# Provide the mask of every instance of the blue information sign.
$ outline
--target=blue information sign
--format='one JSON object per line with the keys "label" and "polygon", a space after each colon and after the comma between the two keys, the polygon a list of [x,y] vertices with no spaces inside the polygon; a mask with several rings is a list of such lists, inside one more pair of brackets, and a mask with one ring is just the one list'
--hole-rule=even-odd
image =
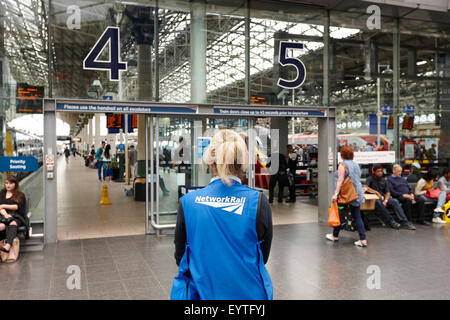
{"label": "blue information sign", "polygon": [[185,113],[194,114],[198,112],[198,107],[190,106],[156,106],[122,105],[112,104],[72,103],[56,103],[56,111],[64,111],[87,112],[94,112],[117,113],[141,114],[160,113],[176,114],[181,113]]}
{"label": "blue information sign", "polygon": [[381,112],[384,114],[392,114],[393,110],[391,105],[384,105],[380,107]]}
{"label": "blue information sign", "polygon": [[403,106],[403,112],[409,114],[414,114],[415,110],[415,107],[412,105],[406,105],[408,106]]}
{"label": "blue information sign", "polygon": [[267,109],[253,108],[249,109],[241,108],[215,107],[214,112],[215,114],[228,115],[256,116],[260,116],[297,117],[326,117],[326,110],[313,109],[311,110],[282,109]]}
{"label": "blue information sign", "polygon": [[206,149],[210,144],[211,140],[211,138],[207,137],[198,137],[197,140],[197,156],[198,158],[202,158]]}
{"label": "blue information sign", "polygon": [[[378,130],[377,125],[378,121],[377,120],[377,115],[375,114],[369,114],[369,134],[375,134],[379,133],[376,131]],[[385,117],[381,117],[380,126],[380,134],[386,134],[386,128],[387,118]]]}
{"label": "blue information sign", "polygon": [[34,157],[29,156],[19,157],[6,157],[0,156],[0,172],[11,172],[32,171],[36,171],[38,168],[38,160]]}

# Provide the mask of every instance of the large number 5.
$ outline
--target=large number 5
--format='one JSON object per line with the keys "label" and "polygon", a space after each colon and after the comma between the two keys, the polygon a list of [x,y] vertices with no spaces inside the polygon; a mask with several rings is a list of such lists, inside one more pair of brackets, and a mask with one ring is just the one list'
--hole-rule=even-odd
{"label": "large number 5", "polygon": [[[123,70],[127,70],[127,64],[120,61],[120,33],[119,28],[115,27],[108,27],[103,33],[89,53],[86,57],[83,62],[83,69],[90,70],[110,70],[110,81],[120,81],[119,71]],[[96,60],[104,49],[107,44],[109,44],[109,61]]]}
{"label": "large number 5", "polygon": [[306,76],[306,69],[302,61],[295,57],[291,58],[286,58],[287,49],[303,49],[303,44],[301,43],[294,42],[280,41],[279,52],[279,63],[283,66],[291,65],[295,67],[297,71],[297,75],[295,79],[290,81],[282,78],[279,78],[278,82],[278,86],[288,89],[293,89],[297,88],[301,86],[305,80]]}

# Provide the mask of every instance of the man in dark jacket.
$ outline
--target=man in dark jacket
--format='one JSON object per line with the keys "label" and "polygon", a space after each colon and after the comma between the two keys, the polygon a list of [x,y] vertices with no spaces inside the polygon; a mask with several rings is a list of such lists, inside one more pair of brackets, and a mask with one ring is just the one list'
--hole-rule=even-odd
{"label": "man in dark jacket", "polygon": [[[289,186],[289,182],[287,174],[288,165],[286,157],[281,153],[277,152],[270,155],[270,161],[267,165],[267,167],[273,169],[273,171],[270,177],[269,184],[269,203],[273,203],[274,189],[278,181],[278,189],[279,187],[278,196],[278,202],[281,203],[283,196],[284,186]],[[278,168],[275,167],[276,163],[276,159],[278,159]],[[275,160],[274,163],[272,163],[272,160]]]}
{"label": "man in dark jacket", "polygon": [[[383,218],[392,228],[397,229],[401,227],[411,230],[415,230],[416,229],[408,220],[404,213],[398,200],[392,197],[388,185],[387,181],[383,178],[384,172],[382,167],[378,165],[373,166],[374,175],[368,177],[365,184],[369,189],[369,190],[377,195],[379,199],[375,201],[376,208]],[[391,216],[387,210],[387,207],[393,208],[397,216],[400,221],[400,224],[396,222]]]}
{"label": "man in dark jacket", "polygon": [[397,164],[393,166],[393,175],[388,178],[388,187],[391,192],[391,195],[399,201],[402,205],[404,211],[409,221],[412,221],[412,209],[413,205],[417,208],[418,214],[418,218],[416,223],[424,225],[431,225],[431,223],[424,220],[424,201],[422,197],[415,197],[413,192],[410,187],[408,183],[402,176],[402,167]]}

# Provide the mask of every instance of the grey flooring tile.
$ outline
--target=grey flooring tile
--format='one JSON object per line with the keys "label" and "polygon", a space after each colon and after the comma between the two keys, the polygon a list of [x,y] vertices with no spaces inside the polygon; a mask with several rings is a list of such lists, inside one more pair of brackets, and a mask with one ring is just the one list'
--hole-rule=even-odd
{"label": "grey flooring tile", "polygon": [[45,288],[41,288],[22,290],[12,290],[9,295],[8,298],[10,300],[47,300],[49,299],[49,295],[50,289],[49,287]]}
{"label": "grey flooring tile", "polygon": [[24,279],[17,280],[11,283],[10,283],[12,290],[18,291],[19,290],[49,289],[50,286],[51,276],[49,275],[45,277],[36,277],[28,279],[22,280]]}
{"label": "grey flooring tile", "polygon": [[151,268],[144,262],[145,263],[139,262],[137,262],[132,263],[120,263],[116,264],[121,279],[124,280],[135,278],[141,278],[146,277],[153,276],[153,273]]}
{"label": "grey flooring tile", "polygon": [[0,299],[5,300],[7,300],[11,291],[12,291],[12,287],[13,287],[12,283],[6,282],[0,285]]}
{"label": "grey flooring tile", "polygon": [[127,300],[129,297],[121,281],[107,281],[103,282],[88,282],[88,291],[89,299],[98,300]]}
{"label": "grey flooring tile", "polygon": [[91,265],[106,264],[114,264],[114,260],[112,256],[99,256],[93,255],[91,256],[85,256],[84,261],[86,265],[87,266]]}

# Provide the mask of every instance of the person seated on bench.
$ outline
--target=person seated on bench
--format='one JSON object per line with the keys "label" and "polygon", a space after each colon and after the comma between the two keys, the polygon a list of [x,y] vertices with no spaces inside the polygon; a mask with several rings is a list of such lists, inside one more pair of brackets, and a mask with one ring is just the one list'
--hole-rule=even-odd
{"label": "person seated on bench", "polygon": [[411,165],[411,169],[410,173],[407,177],[407,182],[412,183],[417,183],[417,182],[421,177],[421,167],[419,163],[415,162],[414,161]]}
{"label": "person seated on bench", "polygon": [[437,188],[439,188],[443,191],[445,191],[448,196],[450,193],[450,168],[446,168],[443,172],[443,176],[440,178],[439,179],[437,183]]}
{"label": "person seated on bench", "polygon": [[5,182],[5,188],[0,193],[0,231],[6,231],[6,243],[4,247],[0,247],[0,251],[8,253],[17,234],[18,228],[22,225],[27,225],[25,216],[26,200],[24,193],[20,190],[17,178],[13,176],[8,176]]}
{"label": "person seated on bench", "polygon": [[[433,189],[435,180],[437,180],[438,176],[435,172],[429,171],[416,184],[414,193],[417,198],[421,198],[424,202],[428,200],[435,200],[427,196],[427,191]],[[446,222],[439,217],[445,212],[442,208],[446,201],[446,191],[441,190],[441,191],[437,199],[437,203],[434,212],[432,222],[439,224],[446,224]]]}
{"label": "person seated on bench", "polygon": [[[374,175],[368,177],[365,184],[369,189],[369,191],[376,194],[380,198],[376,200],[375,203],[376,208],[383,218],[391,227],[395,229],[399,229],[400,227],[411,230],[415,230],[416,229],[412,224],[407,218],[398,200],[392,197],[386,181],[384,177],[384,171],[382,167],[376,164],[373,168]],[[395,221],[388,212],[387,207],[392,208],[400,221],[400,224]]]}
{"label": "person seated on bench", "polygon": [[402,167],[398,164],[393,165],[393,174],[387,179],[388,185],[391,195],[395,198],[402,204],[403,210],[408,218],[408,220],[412,222],[412,215],[413,201],[415,201],[413,205],[417,207],[418,214],[418,218],[416,223],[429,226],[431,223],[424,220],[424,202],[423,198],[415,197],[407,181],[402,176]]}

